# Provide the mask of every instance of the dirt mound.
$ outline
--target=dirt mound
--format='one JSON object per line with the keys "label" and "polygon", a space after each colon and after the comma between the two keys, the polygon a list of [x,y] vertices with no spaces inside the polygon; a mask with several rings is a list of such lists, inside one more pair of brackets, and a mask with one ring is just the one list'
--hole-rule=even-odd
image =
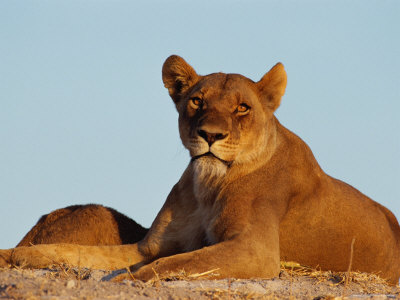
{"label": "dirt mound", "polygon": [[340,273],[324,272],[303,268],[290,269],[283,268],[278,278],[268,280],[264,279],[239,280],[235,279],[215,280],[202,278],[210,274],[188,277],[183,274],[178,274],[146,283],[139,281],[127,281],[119,282],[105,281],[104,278],[110,277],[111,272],[92,270],[79,270],[71,268],[63,267],[49,270],[0,269],[0,298],[5,299],[129,299],[251,299],[333,299],[343,297],[347,299],[394,299],[400,296],[400,288],[387,285],[383,280],[374,275],[359,273]]}

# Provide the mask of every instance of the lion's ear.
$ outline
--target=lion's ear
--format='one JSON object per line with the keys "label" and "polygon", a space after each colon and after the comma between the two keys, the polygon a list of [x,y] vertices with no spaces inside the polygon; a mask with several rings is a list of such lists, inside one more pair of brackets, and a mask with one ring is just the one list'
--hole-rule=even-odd
{"label": "lion's ear", "polygon": [[179,101],[181,96],[191,87],[198,81],[199,77],[193,68],[182,58],[176,55],[172,55],[164,62],[162,70],[162,77],[164,85],[168,90],[171,97],[176,104]]}
{"label": "lion's ear", "polygon": [[283,64],[277,63],[269,72],[264,75],[260,81],[256,83],[257,86],[260,93],[261,98],[268,107],[274,111],[279,107],[281,101],[281,97],[284,95],[287,82],[287,76]]}

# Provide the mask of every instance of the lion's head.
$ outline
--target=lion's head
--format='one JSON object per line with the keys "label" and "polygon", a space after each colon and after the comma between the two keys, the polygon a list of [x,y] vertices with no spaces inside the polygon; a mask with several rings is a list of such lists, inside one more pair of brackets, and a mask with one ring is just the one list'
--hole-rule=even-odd
{"label": "lion's head", "polygon": [[256,159],[267,149],[270,142],[269,128],[274,112],[278,107],[286,86],[286,75],[283,65],[278,63],[257,83],[239,74],[214,73],[206,76],[198,75],[191,66],[184,61],[181,57],[173,55],[168,58],[163,65],[162,74],[163,82],[175,104],[179,114],[179,131],[183,144],[189,151],[193,162],[198,166],[196,167],[223,174],[229,167],[240,164],[245,164]]}

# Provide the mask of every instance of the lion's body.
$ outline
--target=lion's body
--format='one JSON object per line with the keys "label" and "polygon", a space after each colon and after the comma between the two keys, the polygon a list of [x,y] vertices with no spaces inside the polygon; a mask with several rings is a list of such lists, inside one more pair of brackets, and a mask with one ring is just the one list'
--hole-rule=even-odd
{"label": "lion's body", "polygon": [[[304,162],[301,168],[304,173],[299,176],[297,196],[291,197],[288,203],[288,209],[280,224],[280,239],[281,259],[301,262],[306,265],[318,266],[325,270],[336,270],[345,271],[349,266],[351,241],[355,238],[352,269],[367,272],[381,272],[382,277],[389,278],[395,282],[399,279],[399,245],[400,235],[399,226],[395,217],[390,211],[367,197],[351,186],[343,182],[333,178],[320,171],[314,172],[307,167],[316,163],[310,151],[299,138],[295,137],[300,147],[304,148],[310,163],[306,159],[298,160]],[[303,187],[309,185],[308,193],[304,193]],[[290,156],[297,156],[293,150]]]}
{"label": "lion's body", "polygon": [[254,82],[240,75],[218,73],[200,77],[182,58],[171,56],[165,63],[163,69],[163,80],[179,113],[179,129],[183,144],[189,151],[192,159],[178,183],[174,186],[165,203],[144,239],[132,245],[101,247],[93,247],[61,244],[18,248],[0,252],[6,261],[38,267],[47,265],[53,261],[77,264],[77,253],[83,253],[79,263],[88,267],[99,268],[120,268],[130,265],[135,278],[147,280],[153,277],[155,273],[174,272],[184,269],[187,273],[199,273],[215,269],[219,277],[273,277],[279,275],[279,259],[294,261],[307,265],[337,271],[346,271],[349,265],[351,244],[354,239],[353,270],[378,273],[392,282],[398,281],[400,273],[400,229],[396,219],[387,209],[373,201],[352,187],[325,174],[320,168],[308,146],[298,137],[282,126],[273,114],[279,105],[286,86],[286,74],[281,64],[276,65],[258,82]]}

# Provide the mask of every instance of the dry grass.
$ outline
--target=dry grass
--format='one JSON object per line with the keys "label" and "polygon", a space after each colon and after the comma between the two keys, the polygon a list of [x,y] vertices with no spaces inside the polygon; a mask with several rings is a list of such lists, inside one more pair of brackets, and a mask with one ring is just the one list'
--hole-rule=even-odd
{"label": "dry grass", "polygon": [[[324,271],[308,267],[295,262],[285,262],[281,261],[281,274],[285,272],[291,276],[291,283],[295,277],[302,277],[314,279],[316,284],[322,284],[322,283],[335,286],[338,285],[347,285],[353,283],[357,284],[363,287],[367,293],[379,293],[382,291],[374,288],[384,286],[391,288],[393,287],[384,279],[375,274],[365,273],[353,271],[341,272]],[[201,273],[189,274],[183,270],[176,272],[170,272],[162,274],[158,274],[154,269],[155,277],[148,282],[149,285],[155,285],[161,281],[173,281],[184,280],[188,281],[197,280],[212,279],[218,275],[218,269],[214,269]],[[92,271],[89,269],[83,269],[74,267],[67,264],[57,264],[49,268],[49,273],[46,273],[49,278],[84,280],[89,278]],[[134,275],[130,271],[128,267],[127,270],[133,280],[135,280]],[[23,272],[24,268],[17,266],[12,267]]]}
{"label": "dry grass", "polygon": [[[152,281],[145,283],[138,281],[130,282],[128,281],[121,285],[113,285],[95,284],[96,288],[100,289],[99,296],[121,293],[121,289],[129,289],[128,295],[140,295],[145,294],[149,299],[158,295],[174,295],[171,299],[186,299],[191,297],[195,299],[296,299],[311,299],[316,297],[320,299],[342,299],[348,295],[365,293],[372,294],[391,294],[399,295],[400,290],[386,284],[385,280],[376,275],[357,272],[337,272],[323,271],[306,267],[299,264],[288,262],[281,262],[281,279],[267,280],[243,280],[233,279],[222,281],[199,281],[205,279],[213,279],[219,270],[210,270],[204,273],[188,274],[183,271],[166,274],[157,274]],[[48,295],[49,286],[54,286],[51,290],[53,295],[65,292],[76,296],[82,293],[90,293],[87,283],[93,284],[93,276],[99,275],[98,271],[74,268],[67,265],[58,265],[48,271],[37,272],[36,287],[28,289],[32,277],[31,272],[20,268],[14,268],[19,272],[23,273],[27,272],[26,277],[29,282],[21,281],[0,287],[0,294],[9,295],[18,292],[25,297],[31,292],[37,295]],[[184,282],[174,283],[168,281],[197,281],[192,283]],[[342,293],[347,280],[347,294]],[[276,289],[277,283],[281,284],[280,288]],[[37,291],[39,286],[42,292]],[[78,280],[82,281],[80,285]]]}
{"label": "dry grass", "polygon": [[[183,269],[177,272],[169,272],[164,274],[160,274],[158,273],[153,269],[155,276],[154,278],[147,282],[150,283],[148,284],[154,285],[161,281],[171,281],[184,280],[188,281],[202,279],[211,279],[219,274],[215,272],[219,270],[217,269],[213,269],[202,273],[190,274],[186,273]],[[134,275],[132,275],[129,271],[129,273],[134,280]]]}
{"label": "dry grass", "polygon": [[[299,295],[299,284],[301,289],[308,288],[314,289],[313,286],[337,288],[335,292],[329,292],[326,290],[321,294],[326,296],[322,299],[329,299],[329,294],[333,294],[335,299],[344,298],[354,292],[369,294],[391,294],[400,295],[400,289],[389,285],[385,280],[374,274],[370,274],[351,271],[351,267],[345,272],[339,272],[323,271],[305,266],[292,262],[281,262],[281,280],[287,282],[287,292],[284,297],[280,292],[268,289],[269,281],[259,280],[257,284],[265,288],[266,293],[261,293],[257,290],[242,288],[237,289],[241,280],[231,279],[225,284],[215,286],[203,282],[199,282],[196,288],[191,291],[204,296],[209,299],[296,299]],[[182,270],[178,272],[172,272],[165,274],[159,274],[155,272],[154,278],[146,283],[135,281],[134,286],[140,289],[156,288],[157,290],[168,287],[162,282],[175,281],[188,281],[209,279],[213,279],[218,273],[218,269],[213,269],[206,272],[194,274],[189,274]],[[49,279],[59,279],[68,281],[75,281],[75,287],[80,288],[80,281],[88,279],[91,277],[92,270],[88,269],[75,268],[65,264],[57,264],[47,271],[43,273],[43,277]],[[24,272],[24,269],[17,267],[13,267],[20,272]],[[132,280],[135,276],[128,270]],[[305,279],[309,284],[304,286]]]}
{"label": "dry grass", "polygon": [[50,268],[48,273],[46,273],[46,277],[50,279],[58,279],[69,280],[73,279],[78,281],[85,280],[89,278],[92,271],[93,270],[87,269],[76,268],[66,265],[57,265],[57,267]]}
{"label": "dry grass", "polygon": [[[330,285],[341,285],[355,283],[365,287],[369,293],[379,292],[373,289],[375,285],[392,287],[386,280],[380,277],[376,274],[365,273],[353,271],[342,272],[324,271],[308,267],[295,262],[285,262],[281,261],[281,273],[288,273],[292,278],[301,277],[310,278],[315,280],[316,284],[327,283]],[[184,280],[189,281],[196,280],[213,279],[213,277],[218,276],[218,269],[213,269],[202,273],[189,274],[183,270],[176,272],[170,272],[163,274],[158,274],[154,269],[155,277],[147,282],[151,285],[153,285],[160,281],[173,281]],[[46,273],[50,278],[84,280],[89,278],[92,271],[91,269],[87,269],[77,268],[67,264],[56,264],[47,269],[50,273]],[[23,272],[25,267],[21,266],[12,266],[12,268]],[[130,271],[128,267],[127,270],[133,280],[135,280],[134,275]]]}
{"label": "dry grass", "polygon": [[393,292],[393,287],[384,279],[375,274],[365,273],[353,271],[341,272],[324,271],[304,266],[294,262],[281,262],[281,270],[290,274],[295,277],[304,277],[314,279],[316,284],[327,284],[333,286],[341,285],[345,288],[352,283],[361,287],[364,293],[373,294],[384,294]]}

